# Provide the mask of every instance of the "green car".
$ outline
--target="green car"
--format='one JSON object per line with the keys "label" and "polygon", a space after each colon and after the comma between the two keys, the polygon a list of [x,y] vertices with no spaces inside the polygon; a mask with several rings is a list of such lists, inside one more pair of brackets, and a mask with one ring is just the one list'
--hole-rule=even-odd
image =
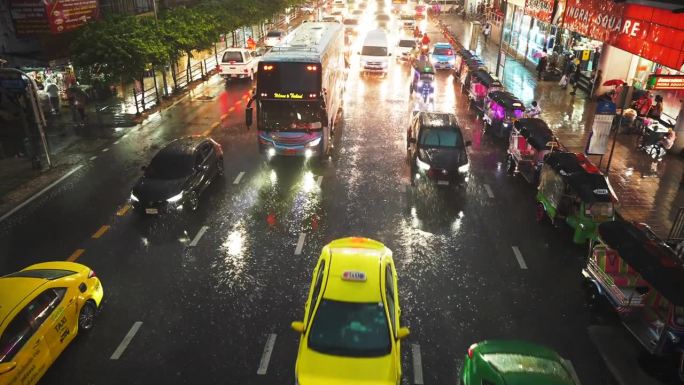
{"label": "green car", "polygon": [[462,367],[460,379],[462,385],[580,385],[575,373],[571,366],[553,350],[533,343],[522,341],[493,340],[476,343],[469,348]]}

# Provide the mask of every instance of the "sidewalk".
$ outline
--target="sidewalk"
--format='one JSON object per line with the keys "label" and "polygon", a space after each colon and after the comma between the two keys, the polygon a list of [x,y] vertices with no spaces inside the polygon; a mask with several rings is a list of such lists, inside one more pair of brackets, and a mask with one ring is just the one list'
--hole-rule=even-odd
{"label": "sidewalk", "polygon": [[[659,236],[667,237],[679,207],[684,207],[684,185],[680,187],[684,174],[684,159],[674,155],[667,155],[662,162],[655,162],[646,154],[636,149],[636,136],[620,134],[618,138],[615,148],[608,177],[620,202],[619,211],[625,219],[648,223]],[[589,136],[596,103],[587,99],[586,94],[578,90],[577,95],[570,95],[571,87],[566,90],[561,89],[555,81],[538,81],[533,66],[507,57],[502,82],[506,89],[518,96],[527,106],[534,100],[538,101],[543,112],[541,116],[570,151],[583,152]],[[495,68],[499,45],[491,42],[485,45],[481,35],[476,51],[491,71]],[[468,22],[453,14],[441,17],[462,44],[466,44],[465,34],[469,29]],[[435,34],[439,33],[435,24],[430,24],[430,32]],[[609,154],[605,155],[600,168],[604,170]],[[433,38],[434,42],[447,40],[440,34],[440,38]],[[599,164],[599,156],[591,157],[595,163]]]}

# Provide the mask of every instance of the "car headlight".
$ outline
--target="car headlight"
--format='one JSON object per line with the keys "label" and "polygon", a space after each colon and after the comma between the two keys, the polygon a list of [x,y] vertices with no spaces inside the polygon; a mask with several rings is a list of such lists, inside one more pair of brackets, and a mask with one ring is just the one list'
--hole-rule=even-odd
{"label": "car headlight", "polygon": [[416,87],[419,88],[423,86],[423,82],[419,80],[416,84]]}
{"label": "car headlight", "polygon": [[454,57],[450,57],[448,60],[449,63],[453,63],[455,62],[455,58]]}
{"label": "car headlight", "polygon": [[306,147],[315,147],[319,145],[321,141],[322,138],[319,137],[319,138],[313,140],[307,143]]}
{"label": "car headlight", "polygon": [[382,61],[381,63],[381,67],[387,67],[388,63],[387,61]]}
{"label": "car headlight", "polygon": [[180,193],[174,196],[167,199],[167,202],[170,203],[175,203],[182,199],[183,195],[183,192]]}
{"label": "car headlight", "polygon": [[469,163],[466,163],[458,168],[458,172],[461,173],[465,173],[469,171]]}
{"label": "car headlight", "polygon": [[139,202],[139,200],[132,192],[130,195],[130,200],[135,202]]}
{"label": "car headlight", "polygon": [[430,169],[430,165],[429,164],[422,161],[418,158],[416,158],[416,163],[419,169],[424,170],[422,171],[427,171]]}

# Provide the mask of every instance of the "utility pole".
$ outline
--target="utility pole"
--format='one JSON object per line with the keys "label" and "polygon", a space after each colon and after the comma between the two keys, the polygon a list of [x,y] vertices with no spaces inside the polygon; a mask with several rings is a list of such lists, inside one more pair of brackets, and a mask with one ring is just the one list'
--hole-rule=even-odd
{"label": "utility pole", "polygon": [[[0,88],[13,89],[23,89],[31,107],[44,150],[48,167],[52,167],[49,148],[45,133],[45,129],[47,125],[40,103],[38,102],[37,87],[35,80],[31,78],[25,73],[19,69],[2,67],[0,70]],[[21,87],[25,82],[28,86],[27,90],[25,86]]]}

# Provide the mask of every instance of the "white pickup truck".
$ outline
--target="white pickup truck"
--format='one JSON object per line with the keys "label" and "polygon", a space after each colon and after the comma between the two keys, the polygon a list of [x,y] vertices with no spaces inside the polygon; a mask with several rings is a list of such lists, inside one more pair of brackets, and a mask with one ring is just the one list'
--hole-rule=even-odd
{"label": "white pickup truck", "polygon": [[241,78],[245,78],[253,80],[258,68],[258,64],[261,53],[257,51],[251,50],[244,48],[228,48],[222,55],[219,67],[219,73],[224,79]]}

